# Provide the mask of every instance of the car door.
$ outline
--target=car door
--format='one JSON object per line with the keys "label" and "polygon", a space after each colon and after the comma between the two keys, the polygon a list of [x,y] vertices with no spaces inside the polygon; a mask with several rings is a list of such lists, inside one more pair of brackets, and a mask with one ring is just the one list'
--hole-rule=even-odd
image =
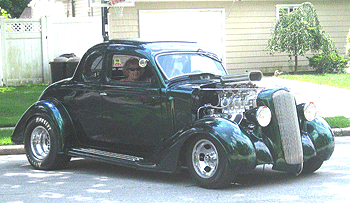
{"label": "car door", "polygon": [[80,143],[86,146],[103,146],[105,141],[103,134],[102,127],[103,125],[101,111],[101,98],[100,94],[101,86],[101,81],[103,78],[103,53],[97,49],[87,54],[81,61],[81,63],[78,68],[77,74],[79,74],[78,79],[76,82],[64,87],[64,88],[69,89],[71,93],[64,98],[64,104],[72,116],[73,121],[77,123],[76,127],[78,139]]}
{"label": "car door", "polygon": [[[132,56],[114,54],[113,56],[110,56],[110,60],[114,61],[111,66],[112,73],[110,73],[106,83],[102,85],[102,95],[103,121],[106,131],[104,132],[105,138],[108,143],[113,145],[115,149],[121,153],[131,154],[141,156],[146,156],[153,153],[162,143],[164,140],[162,113],[162,96],[160,90],[159,83],[155,79],[150,65],[146,65],[144,75],[150,78],[143,81],[123,81],[123,75],[122,71],[125,61]],[[116,60],[119,64],[115,64]]]}

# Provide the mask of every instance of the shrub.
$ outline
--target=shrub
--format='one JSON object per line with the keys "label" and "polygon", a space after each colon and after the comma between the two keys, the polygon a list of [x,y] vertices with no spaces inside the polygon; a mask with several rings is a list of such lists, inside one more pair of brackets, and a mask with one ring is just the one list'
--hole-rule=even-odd
{"label": "shrub", "polygon": [[337,52],[334,51],[326,53],[322,52],[312,57],[307,57],[309,61],[309,65],[319,73],[344,73],[348,62],[350,59],[345,59],[344,56],[340,55]]}
{"label": "shrub", "polygon": [[350,55],[350,30],[349,28],[349,33],[347,37],[347,40],[346,53],[349,57]]}
{"label": "shrub", "polygon": [[11,18],[11,15],[8,13],[6,13],[8,12],[0,7],[0,14],[2,17],[3,15],[5,19]]}

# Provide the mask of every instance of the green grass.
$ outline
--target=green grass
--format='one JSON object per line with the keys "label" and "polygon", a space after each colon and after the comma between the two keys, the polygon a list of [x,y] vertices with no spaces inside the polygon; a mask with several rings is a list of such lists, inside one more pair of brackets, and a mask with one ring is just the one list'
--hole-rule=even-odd
{"label": "green grass", "polygon": [[346,73],[342,74],[313,74],[293,75],[281,75],[277,77],[281,78],[295,80],[309,82],[319,84],[327,85],[342,88],[350,89],[350,75],[349,73]]}
{"label": "green grass", "polygon": [[350,120],[347,118],[343,116],[338,116],[334,117],[326,117],[325,119],[331,127],[332,128],[339,128],[350,127]]}
{"label": "green grass", "polygon": [[7,130],[0,130],[0,145],[12,145],[13,143],[11,141],[11,135],[13,131],[14,130],[9,130],[5,129]]}
{"label": "green grass", "polygon": [[38,98],[42,92],[47,86],[41,85],[25,85],[21,86],[0,87],[0,127],[7,127],[14,126],[22,115],[33,103],[37,101]]}

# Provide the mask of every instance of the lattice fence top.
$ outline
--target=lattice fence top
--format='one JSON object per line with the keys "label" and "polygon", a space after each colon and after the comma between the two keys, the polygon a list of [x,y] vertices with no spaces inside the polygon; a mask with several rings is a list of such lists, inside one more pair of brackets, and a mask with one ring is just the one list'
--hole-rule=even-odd
{"label": "lattice fence top", "polygon": [[6,32],[9,33],[17,33],[34,32],[40,32],[41,30],[41,23],[39,22],[7,22],[6,25]]}

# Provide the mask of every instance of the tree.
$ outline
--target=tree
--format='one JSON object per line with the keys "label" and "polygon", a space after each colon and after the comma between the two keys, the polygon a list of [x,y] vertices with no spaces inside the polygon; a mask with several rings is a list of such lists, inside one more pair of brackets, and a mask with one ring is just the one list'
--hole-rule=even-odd
{"label": "tree", "polygon": [[347,40],[346,53],[349,57],[350,55],[350,30],[349,28],[349,33],[347,37]]}
{"label": "tree", "polygon": [[0,7],[0,13],[2,17],[3,15],[5,19],[11,18],[11,15],[7,13],[8,12]]}
{"label": "tree", "polygon": [[19,18],[23,11],[27,6],[30,2],[32,0],[1,0],[0,3],[0,7],[7,11],[11,16],[15,18]]}
{"label": "tree", "polygon": [[282,9],[281,11],[283,14],[277,21],[272,32],[272,37],[269,39],[267,49],[272,54],[275,52],[284,52],[288,53],[290,58],[294,55],[294,72],[297,72],[298,62],[298,56],[304,56],[309,50],[313,53],[321,51],[328,53],[335,50],[334,44],[329,36],[326,32],[322,30],[316,11],[313,5],[307,2],[298,7],[298,9],[288,14]]}

